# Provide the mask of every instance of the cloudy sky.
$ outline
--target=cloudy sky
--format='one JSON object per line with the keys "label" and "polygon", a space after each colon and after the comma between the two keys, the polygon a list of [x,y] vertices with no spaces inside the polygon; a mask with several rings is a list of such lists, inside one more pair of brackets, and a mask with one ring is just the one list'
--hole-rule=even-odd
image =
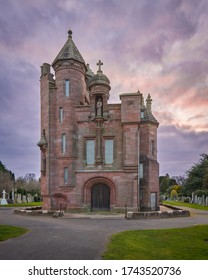
{"label": "cloudy sky", "polygon": [[202,0],[66,0],[0,0],[0,140],[0,160],[18,176],[23,176],[27,173],[34,173],[39,177],[39,150],[36,145],[40,137],[40,112],[39,87],[40,67],[44,62],[51,63],[67,40],[69,26],[73,32],[73,39],[80,52],[93,71],[97,71],[96,62],[100,59],[104,62],[103,71],[109,78],[111,82],[111,97],[110,102],[119,102],[119,94],[126,92],[136,92],[140,90],[146,97],[149,92],[153,100],[153,112],[160,124],[158,131],[158,160],[160,164],[160,176],[167,173],[171,176],[184,174],[193,164],[197,162],[201,153],[208,153],[208,15],[208,0]]}

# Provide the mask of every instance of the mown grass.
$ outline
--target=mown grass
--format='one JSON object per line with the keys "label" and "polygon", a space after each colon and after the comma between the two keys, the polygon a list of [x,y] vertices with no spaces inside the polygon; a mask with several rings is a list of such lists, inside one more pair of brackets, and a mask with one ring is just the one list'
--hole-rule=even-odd
{"label": "mown grass", "polygon": [[208,211],[208,206],[201,205],[197,204],[187,203],[179,201],[170,201],[164,200],[166,201],[163,201],[164,206],[165,204],[175,206],[181,206],[191,208],[202,210]]}
{"label": "mown grass", "polygon": [[30,230],[25,228],[12,226],[6,225],[0,225],[0,242],[3,241],[7,240],[11,238],[17,237],[24,234]]}
{"label": "mown grass", "polygon": [[198,226],[176,229],[145,230],[136,230],[123,232],[112,235],[111,239],[107,247],[107,251],[103,255],[103,259],[110,260],[208,260],[208,225],[196,225]]}
{"label": "mown grass", "polygon": [[27,207],[38,206],[42,206],[42,202],[32,202],[30,203],[24,203],[14,204],[0,205],[0,207]]}

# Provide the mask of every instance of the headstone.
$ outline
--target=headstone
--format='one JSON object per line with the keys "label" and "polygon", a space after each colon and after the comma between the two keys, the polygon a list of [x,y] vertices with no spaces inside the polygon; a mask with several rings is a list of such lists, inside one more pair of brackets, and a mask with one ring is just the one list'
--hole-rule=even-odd
{"label": "headstone", "polygon": [[22,197],[22,201],[23,203],[27,203],[27,199],[26,195],[23,195]]}
{"label": "headstone", "polygon": [[203,194],[202,199],[202,205],[205,205],[205,196]]}
{"label": "headstone", "polygon": [[206,206],[208,206],[208,195],[206,198]]}
{"label": "headstone", "polygon": [[27,199],[28,203],[31,203],[32,201],[32,195],[30,194],[28,194]]}
{"label": "headstone", "polygon": [[194,193],[192,192],[191,204],[192,203],[194,203]]}
{"label": "headstone", "polygon": [[1,205],[7,205],[8,203],[5,197],[6,196],[6,192],[4,189],[2,193],[3,194],[3,198],[1,200]]}
{"label": "headstone", "polygon": [[201,205],[202,203],[202,197],[198,197],[198,204]]}
{"label": "headstone", "polygon": [[17,197],[17,203],[22,203],[21,193],[20,195],[18,192]]}
{"label": "headstone", "polygon": [[14,201],[14,189],[12,189],[12,201]]}

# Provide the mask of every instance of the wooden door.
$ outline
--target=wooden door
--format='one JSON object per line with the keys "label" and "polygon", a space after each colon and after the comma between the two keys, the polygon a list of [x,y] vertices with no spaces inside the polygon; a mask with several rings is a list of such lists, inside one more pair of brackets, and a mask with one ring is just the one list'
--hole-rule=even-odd
{"label": "wooden door", "polygon": [[91,198],[91,206],[92,210],[109,210],[110,208],[110,191],[109,187],[103,184],[97,184],[92,187]]}

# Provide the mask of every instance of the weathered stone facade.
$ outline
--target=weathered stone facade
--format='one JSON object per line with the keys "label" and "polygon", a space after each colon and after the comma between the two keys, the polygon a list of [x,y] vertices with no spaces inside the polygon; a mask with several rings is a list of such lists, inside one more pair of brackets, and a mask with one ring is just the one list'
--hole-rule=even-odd
{"label": "weathered stone facade", "polygon": [[43,199],[43,209],[60,209],[87,208],[92,210],[103,209],[122,209],[126,206],[133,209],[146,210],[157,210],[159,202],[159,165],[157,161],[157,131],[158,123],[151,111],[151,98],[149,94],[144,105],[143,93],[138,92],[120,94],[121,104],[109,104],[110,81],[103,73],[101,69],[102,64],[99,60],[97,74],[93,73],[85,62],[72,39],[72,33],[69,29],[68,39],[52,64],[55,74],[55,79],[50,70],[50,65],[45,62],[41,68],[41,129],[42,135],[38,145],[41,151],[41,187]]}

